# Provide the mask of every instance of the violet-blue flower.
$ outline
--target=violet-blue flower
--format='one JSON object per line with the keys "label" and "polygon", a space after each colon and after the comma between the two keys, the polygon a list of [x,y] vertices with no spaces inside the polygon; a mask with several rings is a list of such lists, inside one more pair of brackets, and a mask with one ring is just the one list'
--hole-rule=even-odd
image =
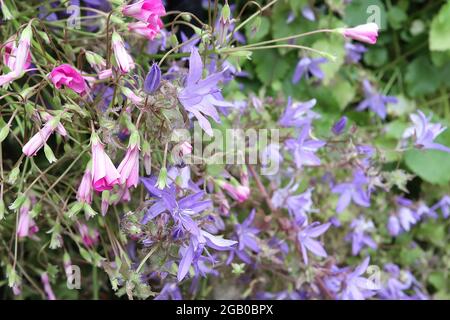
{"label": "violet-blue flower", "polygon": [[434,142],[434,141],[442,132],[446,130],[446,127],[444,127],[439,123],[430,123],[431,116],[427,118],[423,112],[419,110],[416,114],[411,114],[410,118],[413,124],[411,127],[407,128],[403,134],[403,139],[408,139],[413,136],[414,140],[414,147],[421,149],[433,149],[442,151],[450,153],[450,148],[441,144]]}
{"label": "violet-blue flower", "polygon": [[370,83],[366,78],[363,82],[363,86],[365,97],[363,101],[358,104],[356,111],[362,111],[368,108],[377,114],[381,119],[385,119],[387,115],[386,104],[394,104],[398,102],[397,98],[392,96],[385,96],[375,90]]}
{"label": "violet-blue flower", "polygon": [[371,220],[366,220],[363,216],[353,219],[351,225],[352,231],[346,236],[345,241],[351,241],[352,245],[352,253],[355,257],[364,247],[369,247],[373,249],[377,249],[377,245],[370,235],[369,233],[375,231],[375,226]]}
{"label": "violet-blue flower", "polygon": [[285,144],[288,150],[292,152],[294,157],[294,161],[298,169],[302,168],[304,166],[319,166],[321,163],[320,159],[314,154],[327,143],[320,140],[312,139],[310,136],[310,126],[308,125],[303,126],[299,135],[297,139],[290,139],[286,140]]}
{"label": "violet-blue flower", "polygon": [[304,57],[297,63],[292,79],[292,84],[297,84],[304,77],[309,78],[310,74],[321,81],[324,77],[324,73],[320,68],[320,64],[327,62],[327,58],[314,58]]}
{"label": "violet-blue flower", "polygon": [[349,42],[345,44],[346,54],[346,62],[349,63],[357,63],[361,60],[362,56],[366,51],[367,53],[367,49],[364,45],[357,43],[353,43]]}
{"label": "violet-blue flower", "polygon": [[353,175],[353,182],[347,182],[335,185],[332,189],[332,192],[340,194],[336,209],[336,213],[342,213],[345,209],[352,201],[356,204],[363,207],[370,207],[370,193],[367,188],[368,180],[364,174],[361,170],[356,170]]}
{"label": "violet-blue flower", "polygon": [[342,300],[363,300],[374,295],[375,291],[378,287],[376,283],[375,283],[370,280],[363,277],[362,276],[366,271],[369,265],[370,257],[367,257],[361,264],[357,266],[353,272],[347,275],[344,281],[344,288],[340,296]]}
{"label": "violet-blue flower", "polygon": [[318,222],[314,222],[300,230],[297,235],[297,239],[300,246],[303,258],[305,264],[308,264],[308,250],[315,255],[321,257],[327,257],[327,253],[320,242],[314,239],[326,232],[331,225],[330,223],[321,224]]}
{"label": "violet-blue flower", "polygon": [[309,124],[315,119],[320,118],[320,116],[316,113],[311,110],[316,104],[317,100],[313,99],[305,102],[293,102],[292,98],[289,96],[286,108],[284,112],[279,121],[279,125],[286,127],[295,127],[299,128],[305,124]]}
{"label": "violet-blue flower", "polygon": [[211,74],[204,79],[202,79],[203,65],[199,52],[196,48],[192,48],[189,63],[189,72],[187,76],[185,87],[178,93],[178,98],[180,102],[186,110],[186,111],[191,112],[198,121],[200,126],[209,136],[213,136],[213,131],[210,122],[205,116],[211,117],[215,122],[219,123],[220,121],[219,115],[215,107],[232,107],[233,104],[223,101],[220,90],[217,86],[219,81],[223,80],[223,71],[218,73]]}

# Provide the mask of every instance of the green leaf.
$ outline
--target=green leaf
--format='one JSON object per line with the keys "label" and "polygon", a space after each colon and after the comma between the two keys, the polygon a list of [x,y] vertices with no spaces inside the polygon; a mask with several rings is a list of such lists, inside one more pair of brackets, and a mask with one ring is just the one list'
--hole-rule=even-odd
{"label": "green leaf", "polygon": [[396,6],[394,6],[389,9],[388,14],[388,20],[393,29],[397,30],[401,28],[402,28],[404,22],[407,21],[407,16],[405,12],[400,8]]}
{"label": "green leaf", "polygon": [[436,150],[411,150],[406,152],[405,157],[405,162],[409,169],[421,178],[429,183],[443,185],[450,181],[450,154]]}
{"label": "green leaf", "polygon": [[256,74],[263,84],[267,85],[271,85],[273,81],[282,79],[286,75],[287,71],[291,68],[290,64],[278,54],[276,50],[266,50],[263,52],[255,52],[253,55],[253,60],[256,65]]}
{"label": "green leaf", "polygon": [[443,51],[450,50],[450,36],[449,38],[450,30],[450,2],[447,2],[441,9],[439,13],[433,18],[431,25],[429,39],[429,44],[430,50],[435,51]]}
{"label": "green leaf", "polygon": [[375,67],[380,67],[385,64],[388,60],[388,52],[386,48],[376,47],[370,47],[368,51],[364,55],[364,61],[367,65]]}
{"label": "green leaf", "polygon": [[441,79],[440,70],[433,66],[430,61],[427,57],[422,55],[409,64],[406,71],[405,80],[408,92],[410,96],[415,97],[433,93],[440,87],[441,83]]}
{"label": "green leaf", "polygon": [[261,17],[260,20],[259,26],[256,31],[252,25],[253,24],[248,24],[245,29],[246,37],[247,38],[249,43],[253,43],[261,41],[264,37],[268,35],[270,31],[270,22],[269,18],[265,17]]}
{"label": "green leaf", "polygon": [[312,47],[317,50],[321,51],[326,52],[336,57],[335,61],[330,61],[330,60],[326,63],[320,65],[320,69],[321,68],[325,75],[324,79],[323,81],[325,85],[329,84],[336,74],[344,62],[345,54],[344,43],[344,39],[340,36],[334,35],[327,39],[321,39],[315,42]]}

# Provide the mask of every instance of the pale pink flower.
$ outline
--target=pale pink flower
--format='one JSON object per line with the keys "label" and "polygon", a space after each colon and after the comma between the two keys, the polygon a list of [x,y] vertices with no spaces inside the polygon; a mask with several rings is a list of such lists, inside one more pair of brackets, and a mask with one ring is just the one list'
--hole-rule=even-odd
{"label": "pale pink flower", "polygon": [[131,135],[130,140],[125,157],[120,164],[118,168],[120,175],[120,180],[121,184],[125,184],[128,189],[133,186],[136,187],[139,181],[139,149],[140,151],[139,142],[139,135],[136,131]]}
{"label": "pale pink flower", "polygon": [[156,24],[147,23],[139,21],[140,22],[130,23],[128,26],[129,30],[147,38],[147,39],[152,40],[160,33],[161,29],[163,26],[161,19],[158,19]]}
{"label": "pale pink flower", "polygon": [[[43,128],[38,132],[23,146],[22,150],[25,155],[29,157],[35,156],[38,151],[42,148],[52,133],[57,129],[59,122],[59,118],[55,118],[50,116],[51,117],[49,121],[47,121]],[[65,132],[65,128],[64,130],[63,134]]]}
{"label": "pale pink flower", "polygon": [[113,74],[112,71],[111,67],[110,69],[106,69],[104,70],[99,72],[98,75],[99,80],[102,80],[111,78]]}
{"label": "pale pink flower", "polygon": [[18,238],[21,238],[30,237],[39,231],[39,229],[32,217],[30,215],[30,203],[28,199],[22,206],[19,211],[19,220],[17,229],[16,233]]}
{"label": "pale pink flower", "polygon": [[130,89],[126,87],[125,87],[123,88],[122,89],[122,93],[134,104],[139,104],[143,102],[143,98],[139,96],[133,91]]}
{"label": "pale pink flower", "polygon": [[112,42],[113,50],[116,62],[118,66],[122,73],[127,73],[135,67],[135,66],[134,62],[132,58],[126,50],[122,39],[118,33],[114,32],[112,36]]}
{"label": "pale pink flower", "polygon": [[240,203],[244,202],[249,198],[250,194],[250,188],[246,186],[240,185],[233,185],[227,182],[220,182],[219,185],[235,200]]}
{"label": "pale pink flower", "polygon": [[31,62],[30,48],[32,33],[31,25],[27,25],[22,32],[17,46],[17,48],[13,40],[12,43],[10,38],[9,42],[5,47],[5,53],[3,59],[5,63],[11,71],[5,75],[0,76],[0,86],[2,86],[17,79],[21,77],[24,71],[30,66]]}
{"label": "pale pink flower", "polygon": [[378,32],[379,29],[377,24],[375,23],[368,23],[366,24],[360,25],[353,28],[348,28],[342,29],[342,32],[345,37],[363,42],[371,44],[375,44],[377,42]]}
{"label": "pale pink flower", "polygon": [[123,15],[130,16],[143,22],[153,24],[157,24],[157,23],[161,16],[165,15],[166,13],[165,9],[161,0],[142,0],[133,4],[125,6],[122,11]]}
{"label": "pale pink flower", "polygon": [[47,296],[47,299],[50,300],[56,300],[56,297],[54,293],[50,284],[49,278],[47,273],[45,272],[41,274],[41,281],[44,287],[44,290]]}
{"label": "pale pink flower", "polygon": [[86,224],[77,222],[77,226],[83,243],[86,247],[90,248],[94,246],[98,243],[99,239],[99,232],[94,228],[89,228]]}
{"label": "pale pink flower", "polygon": [[93,133],[91,138],[92,160],[92,185],[94,190],[98,191],[111,190],[115,184],[119,184],[120,175],[111,160],[105,152],[103,145],[97,135]]}
{"label": "pale pink flower", "polygon": [[[8,40],[4,46],[3,62],[10,70],[14,70],[15,69],[17,52],[18,48],[16,44],[16,37],[14,36],[9,39]],[[31,65],[31,54],[29,50],[28,53],[27,58],[23,67],[26,69]]]}
{"label": "pale pink flower", "polygon": [[71,89],[82,96],[86,93],[88,89],[84,78],[75,68],[68,64],[62,64],[52,70],[49,77],[50,79],[57,89],[60,89],[63,85]]}
{"label": "pale pink flower", "polygon": [[92,179],[91,168],[91,164],[90,162],[87,166],[80,184],[78,188],[76,197],[79,202],[81,202],[91,204],[92,202]]}

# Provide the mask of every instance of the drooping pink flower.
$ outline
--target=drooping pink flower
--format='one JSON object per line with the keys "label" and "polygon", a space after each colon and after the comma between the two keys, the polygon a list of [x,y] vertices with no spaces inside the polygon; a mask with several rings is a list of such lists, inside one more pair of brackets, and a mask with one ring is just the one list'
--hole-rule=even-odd
{"label": "drooping pink flower", "polygon": [[225,190],[233,199],[240,203],[244,202],[249,198],[250,194],[250,188],[246,186],[240,185],[234,185],[227,182],[219,181],[219,186]]}
{"label": "drooping pink flower", "polygon": [[14,42],[15,41],[8,40],[8,43],[5,47],[5,53],[3,58],[5,63],[11,71],[4,75],[0,76],[0,87],[19,78],[22,76],[24,71],[30,66],[31,60],[30,49],[32,33],[31,25],[29,24],[24,29],[21,34],[17,47]]}
{"label": "drooping pink flower", "polygon": [[359,41],[371,44],[375,44],[377,41],[379,26],[375,23],[368,23],[366,24],[360,25],[353,28],[346,28],[342,30],[342,33],[345,37]]}
{"label": "drooping pink flower", "polygon": [[144,99],[136,94],[135,92],[130,89],[126,87],[125,87],[123,88],[122,89],[122,93],[134,104],[138,104],[142,103]]}
{"label": "drooping pink flower", "polygon": [[63,85],[71,89],[75,92],[82,96],[87,93],[87,86],[84,78],[75,68],[68,64],[62,64],[52,70],[49,77],[50,79],[57,89],[60,89]]}
{"label": "drooping pink flower", "polygon": [[16,232],[18,238],[21,238],[30,237],[39,231],[39,229],[32,217],[30,215],[30,204],[29,200],[26,200],[26,201],[22,206],[19,211],[20,217],[19,215],[19,219],[18,226]]}
{"label": "drooping pink flower", "polygon": [[[16,37],[12,36],[14,37],[9,38],[4,46],[3,62],[10,70],[14,70],[15,69],[17,53],[18,48],[16,44]],[[31,64],[31,54],[29,50],[28,53],[24,66],[23,65],[24,69],[28,69],[28,68]]]}
{"label": "drooping pink flower", "polygon": [[98,191],[111,190],[115,184],[119,184],[120,175],[111,160],[105,152],[103,145],[100,140],[97,134],[93,133],[91,138],[92,160],[92,185],[94,190]]}
{"label": "drooping pink flower", "polygon": [[123,15],[130,16],[143,22],[155,25],[157,24],[160,17],[165,15],[166,13],[165,9],[161,0],[142,0],[133,4],[125,6],[122,11]]}
{"label": "drooping pink flower", "polygon": [[99,80],[102,80],[107,79],[112,77],[113,73],[112,74],[112,69],[110,68],[111,69],[106,69],[102,71],[99,72],[98,75]]}
{"label": "drooping pink flower", "polygon": [[[25,155],[29,157],[35,156],[38,151],[42,148],[50,136],[58,127],[59,122],[59,118],[49,116],[48,120],[42,129],[38,132],[23,146],[22,150]],[[64,129],[64,131],[58,132],[67,134],[63,126],[60,130]]]}
{"label": "drooping pink flower", "polygon": [[41,281],[44,287],[44,290],[47,296],[47,299],[50,300],[56,300],[56,297],[52,289],[49,279],[48,274],[45,272],[41,274]]}
{"label": "drooping pink flower", "polygon": [[97,244],[99,239],[99,232],[94,228],[89,228],[86,224],[82,223],[77,223],[78,230],[82,239],[83,243],[86,247],[91,248]]}
{"label": "drooping pink flower", "polygon": [[117,65],[121,71],[123,73],[127,73],[135,67],[134,61],[127,51],[126,51],[123,40],[117,32],[114,32],[112,36],[112,45],[115,58]]}
{"label": "drooping pink flower", "polygon": [[92,179],[91,168],[91,164],[90,162],[87,166],[80,184],[78,188],[76,197],[79,202],[81,202],[91,204],[92,202]]}
{"label": "drooping pink flower", "polygon": [[120,175],[121,184],[126,184],[126,187],[129,188],[133,186],[136,188],[139,181],[139,152],[140,148],[139,143],[139,135],[136,131],[131,135],[130,140],[125,157],[120,164],[118,168]]}
{"label": "drooping pink flower", "polygon": [[161,29],[163,26],[163,22],[159,19],[158,19],[156,24],[141,22],[141,21],[133,23],[128,24],[129,31],[134,32],[140,35],[145,37],[150,40],[154,40],[156,36],[160,33]]}

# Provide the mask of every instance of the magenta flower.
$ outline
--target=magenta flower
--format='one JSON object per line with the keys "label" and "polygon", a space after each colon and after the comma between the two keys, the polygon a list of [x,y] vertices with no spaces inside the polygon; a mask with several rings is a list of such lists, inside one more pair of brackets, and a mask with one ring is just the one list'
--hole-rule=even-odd
{"label": "magenta flower", "polygon": [[142,0],[133,4],[125,6],[122,11],[123,15],[129,16],[144,22],[154,25],[158,24],[160,21],[160,17],[165,15],[166,13],[165,9],[161,0]]}
{"label": "magenta flower", "polygon": [[25,155],[29,157],[32,157],[36,155],[38,151],[42,148],[52,133],[56,130],[60,133],[65,133],[64,127],[60,126],[59,117],[53,117],[49,116],[48,120],[42,129],[37,132],[23,147],[22,150]]}
{"label": "magenta flower", "polygon": [[82,96],[85,95],[88,89],[86,82],[82,76],[75,68],[68,64],[62,64],[52,70],[49,77],[50,79],[57,89],[60,89],[63,85],[71,89],[75,92]]}
{"label": "magenta flower", "polygon": [[308,256],[307,252],[310,251],[315,255],[321,257],[327,257],[327,253],[319,241],[312,239],[318,237],[327,231],[331,224],[327,223],[320,225],[320,222],[313,222],[298,233],[297,238],[300,245],[303,258],[305,264],[308,264]]}
{"label": "magenta flower", "polygon": [[375,44],[377,41],[378,35],[378,31],[379,29],[377,24],[375,23],[369,23],[361,25],[360,25],[353,28],[346,28],[342,30],[342,33],[345,37],[359,41],[371,44]]}
{"label": "magenta flower", "polygon": [[126,184],[126,187],[129,188],[133,186],[136,187],[139,181],[139,152],[140,148],[139,143],[139,134],[135,131],[130,138],[130,141],[124,158],[118,167],[118,171],[120,175],[120,180],[121,184]]}
{"label": "magenta flower", "polygon": [[127,73],[135,67],[134,61],[127,51],[126,51],[123,40],[117,32],[112,33],[112,43],[115,60],[118,66],[122,73]]}
{"label": "magenta flower", "polygon": [[84,174],[80,184],[78,188],[76,197],[79,202],[91,204],[92,202],[92,179],[91,168],[91,164],[90,162],[87,166]]}
{"label": "magenta flower", "polygon": [[92,185],[94,190],[98,191],[111,190],[113,186],[120,183],[120,175],[111,160],[105,152],[103,145],[100,140],[96,133],[93,133],[91,138],[92,158]]}
{"label": "magenta flower", "polygon": [[423,149],[433,149],[442,151],[450,153],[450,148],[441,144],[434,142],[435,139],[443,132],[447,129],[447,128],[438,123],[430,123],[431,116],[427,118],[424,113],[419,110],[416,114],[411,114],[410,118],[413,124],[411,127],[407,128],[403,134],[403,139],[414,138],[414,144],[416,148]]}
{"label": "magenta flower", "polygon": [[213,136],[213,131],[211,125],[205,115],[211,117],[215,122],[219,123],[220,121],[219,115],[215,107],[232,107],[233,104],[223,101],[220,92],[220,90],[217,86],[218,82],[222,80],[224,71],[217,73],[210,74],[207,78],[202,79],[203,65],[201,58],[197,49],[192,47],[189,63],[189,72],[186,81],[185,88],[180,91],[178,95],[178,98],[180,102],[187,111],[192,113],[197,119],[201,128],[210,136]]}
{"label": "magenta flower", "polygon": [[241,185],[234,185],[227,182],[223,182],[219,181],[219,185],[235,200],[240,203],[244,202],[248,199],[250,195],[250,191],[249,187]]}

